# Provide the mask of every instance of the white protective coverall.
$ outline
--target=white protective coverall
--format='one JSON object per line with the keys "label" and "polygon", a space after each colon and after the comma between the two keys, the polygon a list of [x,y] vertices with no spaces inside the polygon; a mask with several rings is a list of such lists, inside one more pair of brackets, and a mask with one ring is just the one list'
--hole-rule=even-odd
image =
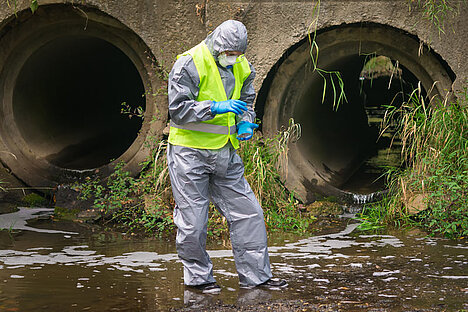
{"label": "white protective coverall", "polygon": [[[167,151],[168,164],[174,198],[176,203],[174,214],[174,221],[178,229],[176,240],[177,251],[184,267],[184,284],[192,286],[201,285],[215,282],[212,263],[206,251],[206,241],[209,201],[213,202],[217,210],[226,218],[229,228],[234,257],[241,286],[254,286],[264,283],[272,277],[267,248],[267,237],[262,209],[244,176],[244,165],[231,144],[227,143],[224,147],[217,149],[197,149],[169,144]],[[191,55],[183,55],[176,61],[169,76],[168,91],[170,118],[177,124],[209,120],[215,117],[211,111],[211,101],[196,101],[200,79]],[[217,27],[204,41],[216,61],[220,51],[238,51],[245,52],[247,45],[247,32],[245,26],[240,22],[229,20]],[[255,114],[252,107],[256,95],[252,84],[255,76],[255,70],[250,63],[251,73],[242,86],[240,99],[248,104],[248,110],[238,117],[237,122],[243,121],[254,122]],[[231,69],[223,67],[216,62],[228,100],[230,99],[235,85],[235,79]]]}

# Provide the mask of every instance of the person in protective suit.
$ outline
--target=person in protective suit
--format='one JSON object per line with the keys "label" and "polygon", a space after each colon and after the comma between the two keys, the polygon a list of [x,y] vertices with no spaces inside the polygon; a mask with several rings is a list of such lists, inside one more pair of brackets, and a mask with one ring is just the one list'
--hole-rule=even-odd
{"label": "person in protective suit", "polygon": [[248,288],[260,285],[269,288],[280,288],[288,285],[285,281],[272,279],[267,246],[267,237],[262,209],[244,176],[244,166],[236,151],[239,146],[239,140],[249,140],[258,126],[254,122],[253,102],[255,98],[253,83],[256,71],[243,55],[247,47],[247,30],[241,22],[229,20],[221,24],[202,42],[179,56],[170,73],[168,87],[169,109],[171,121],[167,152],[168,166],[175,201],[174,222],[178,228],[176,239],[177,252],[184,266],[184,284],[208,292],[218,292],[220,288],[213,277],[213,265],[206,251],[206,240],[209,203],[213,202],[217,210],[226,218],[229,228],[234,257],[241,287]]}

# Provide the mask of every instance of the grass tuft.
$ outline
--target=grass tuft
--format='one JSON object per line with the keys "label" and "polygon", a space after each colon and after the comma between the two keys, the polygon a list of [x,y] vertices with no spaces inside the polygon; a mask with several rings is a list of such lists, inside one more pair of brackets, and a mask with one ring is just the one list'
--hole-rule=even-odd
{"label": "grass tuft", "polygon": [[364,209],[362,216],[370,225],[379,225],[392,222],[397,225],[408,224],[416,220],[431,232],[454,238],[468,236],[468,92],[459,95],[457,99],[450,102],[426,103],[421,96],[421,87],[410,94],[410,100],[399,108],[391,108],[386,121],[397,122],[398,129],[397,134],[402,142],[402,158],[404,162],[400,168],[389,168],[387,174],[389,189],[389,195],[380,202],[369,206]]}

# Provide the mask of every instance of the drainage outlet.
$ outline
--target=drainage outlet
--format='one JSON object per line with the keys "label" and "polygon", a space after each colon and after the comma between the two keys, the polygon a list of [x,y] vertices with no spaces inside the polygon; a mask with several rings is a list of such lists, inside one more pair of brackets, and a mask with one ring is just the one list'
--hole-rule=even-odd
{"label": "drainage outlet", "polygon": [[395,29],[372,24],[343,26],[318,33],[317,40],[320,50],[318,67],[328,71],[338,71],[341,75],[347,101],[336,103],[340,93],[338,77],[323,73],[324,77],[313,71],[309,42],[305,40],[286,54],[274,68],[261,91],[267,95],[264,103],[258,103],[264,107],[263,129],[266,134],[273,135],[292,118],[302,126],[302,136],[297,143],[289,144],[288,170],[284,170],[287,187],[306,202],[310,202],[325,194],[353,200],[353,194],[370,194],[384,190],[383,166],[399,164],[399,146],[391,131],[380,137],[380,126],[387,105],[399,106],[408,99],[408,95],[421,83],[423,91],[431,90],[430,96],[443,95],[451,88],[453,74],[436,55],[426,49],[422,55],[418,55],[420,43],[411,36]]}
{"label": "drainage outlet", "polygon": [[161,134],[166,120],[166,113],[153,119],[156,111],[165,112],[165,107],[156,107],[156,103],[165,103],[152,96],[164,84],[151,73],[153,67],[150,50],[136,34],[112,17],[95,10],[83,12],[66,5],[39,6],[38,11],[33,15],[26,11],[5,26],[0,41],[0,127],[1,161],[19,178],[32,186],[47,186],[74,181],[83,177],[96,174],[104,178],[110,174],[117,163],[124,162],[126,170],[137,173],[140,164],[148,155],[145,142],[149,133]]}

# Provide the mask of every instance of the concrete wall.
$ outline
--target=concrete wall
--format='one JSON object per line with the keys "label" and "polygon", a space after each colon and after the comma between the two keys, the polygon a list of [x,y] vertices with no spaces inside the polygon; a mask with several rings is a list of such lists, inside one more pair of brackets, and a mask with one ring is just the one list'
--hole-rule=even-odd
{"label": "concrete wall", "polygon": [[[142,0],[138,1],[114,0],[82,1],[87,6],[96,8],[117,19],[134,31],[148,46],[156,58],[169,71],[176,55],[200,41],[221,22],[227,19],[238,19],[245,24],[249,32],[249,48],[246,54],[258,71],[256,83],[258,89],[271,68],[288,48],[305,38],[308,33],[315,1],[294,1],[290,0],[276,1],[259,0],[255,1],[185,0]],[[392,26],[414,35],[427,44],[446,61],[457,76],[456,89],[460,89],[461,84],[468,78],[468,62],[466,62],[466,52],[468,48],[468,6],[460,1],[459,13],[447,20],[446,34],[439,34],[430,21],[421,18],[422,12],[417,8],[409,9],[408,0],[321,0],[318,29],[344,24],[366,22],[372,22]],[[0,26],[14,18],[13,10],[4,3],[0,6]],[[68,1],[39,0],[39,5],[71,3],[77,3],[81,1]],[[17,2],[17,12],[27,8],[29,1]],[[197,6],[201,7],[201,16],[197,14]]]}
{"label": "concrete wall", "polygon": [[[257,69],[255,84],[256,89],[268,93],[269,82],[265,83],[268,74],[275,71],[275,67],[286,53],[290,53],[293,46],[305,42],[314,18],[313,13],[316,2],[307,0],[298,1],[286,0],[229,1],[215,0],[90,0],[76,1],[38,0],[39,8],[33,16],[29,10],[29,0],[17,0],[15,9],[8,6],[5,1],[0,4],[0,41],[20,25],[37,16],[45,15],[49,6],[66,4],[82,16],[83,29],[87,26],[88,21],[110,23],[103,15],[107,15],[113,18],[125,26],[144,42],[148,49],[148,56],[154,56],[159,68],[145,67],[149,76],[170,71],[176,55],[188,49],[205,38],[207,34],[223,21],[229,19],[237,19],[245,24],[249,33],[249,47],[245,55]],[[429,20],[423,18],[421,9],[414,7],[410,8],[407,0],[322,0],[317,25],[319,31],[338,27],[348,24],[373,23],[391,27],[428,46],[446,68],[448,72],[452,71],[456,76],[452,89],[457,91],[462,89],[468,78],[468,63],[465,58],[468,47],[468,5],[461,0],[457,12],[452,12],[446,22],[445,34],[439,33]],[[165,97],[161,95],[157,110],[159,124],[153,130],[160,133],[165,124],[167,115],[167,105]],[[8,64],[2,64],[0,54],[0,72]],[[419,58],[416,51],[413,59]],[[260,104],[265,105],[265,96]],[[19,16],[15,18],[15,10]]]}
{"label": "concrete wall", "polygon": [[[466,51],[468,47],[468,5],[461,3],[458,15],[448,20],[446,24],[446,34],[440,34],[427,19],[421,19],[422,11],[416,8],[409,9],[408,1],[398,0],[379,0],[375,1],[359,0],[322,0],[318,24],[319,29],[346,24],[366,22],[377,23],[397,28],[418,37],[422,42],[426,43],[445,60],[457,76],[456,86],[459,90],[461,84],[468,79],[468,65],[466,61]],[[240,15],[240,20],[248,27],[250,39],[249,58],[256,67],[258,73],[257,86],[260,86],[267,73],[288,48],[302,40],[307,36],[312,19],[312,14],[315,2],[311,1],[247,1],[234,2],[226,1],[209,1],[207,13],[207,30],[228,18],[232,18]]]}

